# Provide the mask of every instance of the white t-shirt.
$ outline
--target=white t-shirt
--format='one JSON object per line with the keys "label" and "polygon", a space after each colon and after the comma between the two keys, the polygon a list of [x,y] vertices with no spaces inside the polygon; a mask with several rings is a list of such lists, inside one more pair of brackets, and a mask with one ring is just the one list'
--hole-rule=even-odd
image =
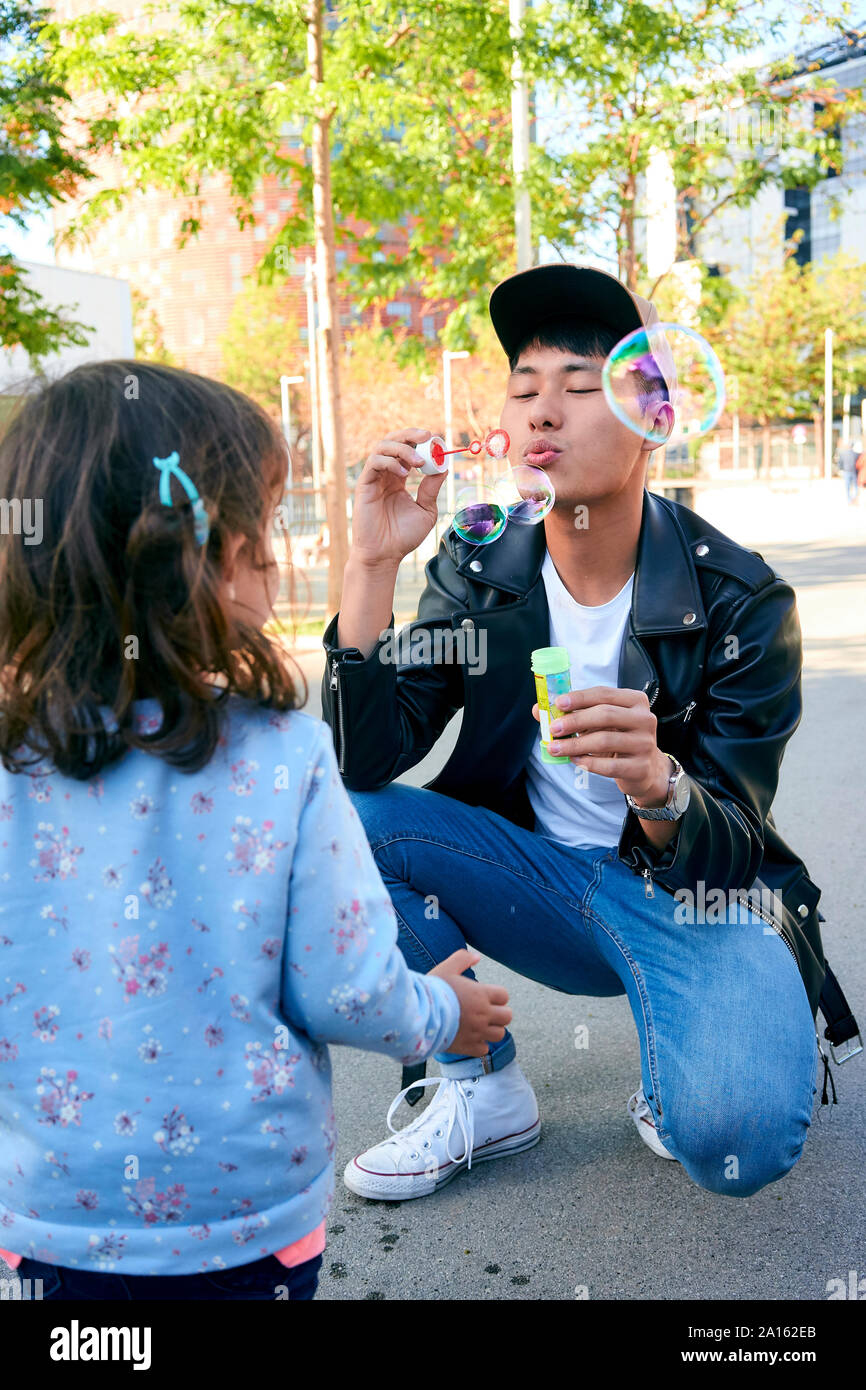
{"label": "white t-shirt", "polygon": [[[625,798],[612,779],[589,772],[572,763],[546,764],[541,759],[541,742],[537,738],[526,767],[527,792],[536,817],[536,832],[544,836],[573,846],[617,846],[627,809]],[[550,613],[550,645],[565,647],[570,657],[571,689],[584,689],[601,685],[617,688],[620,652],[631,603],[633,574],[619,593],[604,605],[588,607],[577,603],[565,587],[547,551],[541,571]]]}

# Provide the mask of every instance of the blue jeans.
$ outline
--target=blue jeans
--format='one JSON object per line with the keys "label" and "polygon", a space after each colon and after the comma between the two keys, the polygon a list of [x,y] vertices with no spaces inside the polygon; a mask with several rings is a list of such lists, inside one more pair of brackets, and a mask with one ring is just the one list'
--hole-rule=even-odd
{"label": "blue jeans", "polygon": [[[400,947],[409,966],[423,973],[467,944],[519,974],[564,993],[591,996],[627,995],[638,1031],[643,1089],[662,1141],[699,1186],[720,1194],[748,1196],[787,1173],[800,1156],[810,1124],[818,1060],[815,1026],[802,978],[788,946],[759,916],[739,906],[704,924],[682,925],[675,918],[678,902],[659,885],[649,898],[643,880],[618,859],[615,848],[571,848],[516,825],[486,808],[472,807],[444,795],[395,783],[379,791],[350,793],[398,917]],[[516,1054],[510,1033],[490,1050],[494,1071]],[[454,1056],[442,1053],[436,1060],[454,1063]]]}
{"label": "blue jeans", "polygon": [[37,1286],[34,1281],[42,1280],[41,1300],[77,1300],[112,1301],[163,1300],[252,1301],[313,1300],[323,1257],[319,1255],[295,1267],[285,1267],[273,1256],[220,1271],[187,1275],[133,1276],[80,1269],[24,1258],[15,1272],[21,1280],[30,1280],[30,1296],[35,1299]]}
{"label": "blue jeans", "polygon": [[846,486],[846,498],[849,503],[856,503],[858,492],[858,476],[856,472],[845,472],[843,476]]}

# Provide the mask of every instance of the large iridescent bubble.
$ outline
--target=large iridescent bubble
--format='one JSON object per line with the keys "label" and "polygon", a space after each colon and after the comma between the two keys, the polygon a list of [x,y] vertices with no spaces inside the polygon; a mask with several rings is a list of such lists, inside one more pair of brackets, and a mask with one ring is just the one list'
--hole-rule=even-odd
{"label": "large iridescent bubble", "polygon": [[636,433],[658,444],[686,443],[707,433],[716,425],[725,404],[724,374],[719,359],[707,341],[696,331],[678,323],[667,322],[636,330],[616,344],[605,362],[602,374],[602,386],[609,406],[618,419]]}

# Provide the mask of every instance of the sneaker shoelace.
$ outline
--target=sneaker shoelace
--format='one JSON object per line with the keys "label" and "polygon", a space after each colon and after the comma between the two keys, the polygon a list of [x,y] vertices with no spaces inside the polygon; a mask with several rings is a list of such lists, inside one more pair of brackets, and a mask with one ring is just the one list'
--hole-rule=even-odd
{"label": "sneaker shoelace", "polygon": [[[387,1116],[388,1127],[396,1138],[388,1141],[400,1148],[410,1148],[410,1156],[420,1156],[413,1147],[418,1130],[430,1121],[429,1108],[418,1119],[402,1129],[395,1129],[391,1121],[395,1111],[408,1092],[418,1087],[445,1084],[445,1117],[446,1125],[445,1142],[446,1154],[451,1162],[462,1161],[451,1152],[450,1143],[453,1130],[458,1127],[464,1143],[464,1155],[467,1159],[467,1168],[471,1169],[472,1152],[474,1141],[474,1120],[469,1097],[473,1092],[467,1093],[461,1080],[440,1075],[415,1081],[400,1092],[392,1103]],[[437,1101],[444,1094],[440,1091]]]}

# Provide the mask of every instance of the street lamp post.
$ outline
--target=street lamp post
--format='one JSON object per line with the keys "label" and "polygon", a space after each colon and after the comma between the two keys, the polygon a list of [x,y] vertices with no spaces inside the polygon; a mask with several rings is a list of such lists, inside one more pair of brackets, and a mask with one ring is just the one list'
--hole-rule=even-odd
{"label": "street lamp post", "polygon": [[282,427],[288,450],[288,475],[287,479],[288,497],[288,517],[290,524],[293,520],[293,497],[292,490],[294,486],[291,434],[291,409],[289,387],[293,384],[303,384],[305,380],[304,376],[294,376],[280,375],[281,399],[281,417]]}
{"label": "street lamp post", "polygon": [[832,478],[833,448],[833,330],[829,328],[825,330],[825,373],[824,396],[824,476],[825,480]]}
{"label": "street lamp post", "polygon": [[[469,352],[465,350],[452,351],[445,349],[442,353],[445,430],[446,447],[451,450],[454,446],[453,437],[453,416],[452,393],[451,362],[456,359],[461,359],[469,357]],[[453,460],[448,472],[446,484],[446,503],[449,515],[453,514],[455,502],[455,492],[453,472],[454,465]]]}
{"label": "street lamp post", "polygon": [[311,413],[311,449],[312,475],[314,494],[314,515],[318,510],[318,502],[321,485],[322,450],[319,411],[317,317],[316,307],[314,267],[312,258],[307,257],[305,261],[305,282],[307,317],[308,367],[310,379]]}
{"label": "street lamp post", "polygon": [[[525,184],[529,163],[529,101],[528,90],[519,56],[515,50],[512,68],[512,157],[515,198],[515,226],[517,249],[517,271],[529,269],[532,265],[531,212],[529,194]],[[510,33],[513,39],[520,40],[526,8],[526,0],[509,0]]]}

